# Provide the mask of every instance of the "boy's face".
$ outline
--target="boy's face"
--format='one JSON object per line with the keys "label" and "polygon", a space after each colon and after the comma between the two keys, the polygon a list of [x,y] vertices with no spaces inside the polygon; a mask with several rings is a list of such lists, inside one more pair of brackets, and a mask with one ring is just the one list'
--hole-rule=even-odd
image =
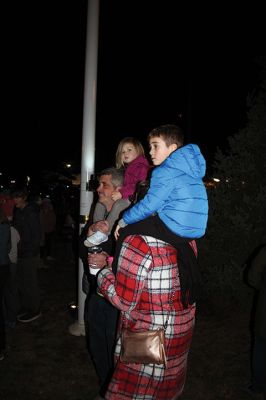
{"label": "boy's face", "polygon": [[151,155],[151,159],[153,164],[156,166],[161,164],[171,153],[177,149],[177,145],[175,144],[171,144],[168,148],[164,140],[160,137],[154,137],[149,140],[150,150],[149,154]]}

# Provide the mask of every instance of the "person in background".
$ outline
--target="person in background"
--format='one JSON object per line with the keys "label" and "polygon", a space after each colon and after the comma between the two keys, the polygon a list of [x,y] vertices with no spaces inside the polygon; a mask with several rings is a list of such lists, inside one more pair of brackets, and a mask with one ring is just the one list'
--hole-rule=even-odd
{"label": "person in background", "polygon": [[9,189],[4,189],[0,194],[0,207],[2,208],[5,215],[8,218],[13,215],[14,208],[15,204],[14,205],[14,200],[12,197]]}
{"label": "person in background", "polygon": [[64,253],[63,257],[64,261],[65,261],[69,263],[75,263],[75,252],[74,250],[75,246],[75,242],[77,239],[75,234],[77,229],[76,223],[74,217],[72,210],[69,208],[66,213],[62,229],[62,235],[64,242]]}
{"label": "person in background", "polygon": [[8,217],[10,223],[11,239],[11,248],[9,253],[10,265],[10,272],[8,280],[5,288],[4,295],[4,303],[6,320],[5,323],[8,328],[14,328],[16,325],[18,309],[19,305],[18,282],[17,272],[18,244],[20,240],[20,236],[17,230],[13,225],[13,220],[12,222],[13,217]]}
{"label": "person in background", "polygon": [[42,232],[42,241],[40,251],[40,256],[43,261],[55,261],[54,257],[52,257],[52,248],[56,227],[56,215],[51,200],[47,198],[44,198],[41,203],[40,208],[40,217]]}
{"label": "person in background", "polygon": [[[174,247],[164,241],[149,236],[139,235],[128,235],[122,243],[116,277],[110,268],[104,267],[98,274],[97,279],[100,293],[115,307],[121,311],[115,353],[115,369],[104,398],[108,400],[140,399],[161,400],[171,400],[179,398],[184,388],[187,369],[187,360],[194,329],[196,305],[195,303],[184,308],[181,299],[181,291],[179,275],[179,266],[177,262],[177,253]],[[167,366],[159,365],[131,363],[125,364],[119,359],[121,348],[121,327],[129,327],[134,331],[156,330],[163,327],[167,320],[168,322],[165,334],[165,345],[167,361]],[[190,244],[196,254],[196,247],[194,242]]]}
{"label": "person in background", "polygon": [[266,243],[260,249],[257,255],[253,259],[250,264],[247,276],[249,284],[256,290],[257,294],[254,325],[253,330],[254,336],[254,340],[252,352],[252,376],[251,383],[247,389],[250,395],[254,398],[263,400],[266,399]]}
{"label": "person in background", "polygon": [[5,322],[4,310],[3,299],[4,294],[5,286],[7,282],[9,274],[9,263],[10,265],[9,255],[8,255],[11,248],[11,238],[10,227],[7,219],[4,213],[2,208],[0,208],[0,362],[4,359],[6,345]]}
{"label": "person in background", "polygon": [[102,224],[102,230],[95,232],[88,238],[86,243],[88,247],[99,244],[107,240],[110,233],[111,232],[115,222],[117,222],[121,212],[130,205],[133,200],[137,184],[142,181],[146,180],[150,167],[150,166],[145,156],[143,147],[139,140],[133,137],[126,137],[119,142],[116,154],[116,168],[124,170],[124,182],[122,187],[112,195],[114,202],[112,209],[107,218],[105,219],[106,208],[101,202],[97,202],[94,213],[94,220],[96,221],[105,220],[106,224]]}
{"label": "person in background", "polygon": [[20,236],[20,241],[18,245],[18,263],[17,267],[18,273],[18,283],[20,307],[20,311],[16,319],[24,324],[35,320],[41,316],[40,307],[40,291],[38,282],[37,271],[39,263],[41,232],[40,219],[39,212],[36,206],[28,202],[28,193],[24,188],[14,191],[13,196],[15,204],[14,219],[14,226],[17,230]]}

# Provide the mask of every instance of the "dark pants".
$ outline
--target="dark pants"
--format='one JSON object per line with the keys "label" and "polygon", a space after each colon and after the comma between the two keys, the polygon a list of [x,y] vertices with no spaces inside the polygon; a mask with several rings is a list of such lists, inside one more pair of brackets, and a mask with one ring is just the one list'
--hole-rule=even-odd
{"label": "dark pants", "polygon": [[252,359],[252,389],[256,392],[260,393],[266,390],[266,340],[255,335]]}
{"label": "dark pants", "polygon": [[9,265],[0,265],[0,351],[4,351],[6,343],[5,330],[5,320],[4,315],[3,298],[5,286],[9,276]]}
{"label": "dark pants", "polygon": [[18,287],[17,268],[17,264],[11,262],[10,267],[10,272],[8,280],[6,284],[5,290],[4,293],[4,301],[5,313],[6,321],[15,323],[17,318],[17,316],[19,309],[19,302]]}
{"label": "dark pants", "polygon": [[86,333],[88,340],[89,351],[97,373],[100,383],[100,389],[102,395],[108,384],[113,372],[114,363],[113,358],[116,336],[116,331],[118,315],[118,311],[107,301],[102,297],[95,293],[94,293],[86,297],[84,317],[86,326]]}
{"label": "dark pants", "polygon": [[45,239],[44,244],[40,249],[40,254],[41,258],[45,260],[48,256],[52,256],[52,247],[54,242],[55,232],[51,232],[49,233],[45,233]]}
{"label": "dark pants", "polygon": [[20,308],[28,312],[38,313],[40,308],[40,293],[38,281],[37,272],[39,257],[35,256],[34,257],[22,258],[18,259],[17,274],[18,272],[18,286],[20,298]]}

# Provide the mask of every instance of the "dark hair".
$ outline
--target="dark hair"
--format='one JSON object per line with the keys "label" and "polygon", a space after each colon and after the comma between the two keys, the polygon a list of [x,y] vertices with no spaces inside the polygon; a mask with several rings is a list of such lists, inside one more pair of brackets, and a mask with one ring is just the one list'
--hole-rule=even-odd
{"label": "dark hair", "polygon": [[182,130],[181,127],[174,125],[169,124],[167,125],[163,125],[153,129],[148,135],[148,142],[151,138],[160,137],[164,140],[164,141],[167,147],[168,147],[172,144],[176,144],[178,148],[184,145],[184,135]]}
{"label": "dark hair", "polygon": [[12,198],[22,198],[26,199],[28,196],[28,191],[24,188],[20,189],[16,189],[16,190],[12,192]]}

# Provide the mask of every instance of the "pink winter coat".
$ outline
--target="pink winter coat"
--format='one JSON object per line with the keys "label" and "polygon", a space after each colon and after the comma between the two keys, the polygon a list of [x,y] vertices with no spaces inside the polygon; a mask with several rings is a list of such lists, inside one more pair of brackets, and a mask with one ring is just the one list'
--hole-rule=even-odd
{"label": "pink winter coat", "polygon": [[124,180],[124,184],[122,188],[120,190],[123,199],[127,199],[135,193],[137,183],[147,178],[147,174],[150,167],[150,166],[145,156],[140,155],[135,159],[127,165],[125,172]]}

